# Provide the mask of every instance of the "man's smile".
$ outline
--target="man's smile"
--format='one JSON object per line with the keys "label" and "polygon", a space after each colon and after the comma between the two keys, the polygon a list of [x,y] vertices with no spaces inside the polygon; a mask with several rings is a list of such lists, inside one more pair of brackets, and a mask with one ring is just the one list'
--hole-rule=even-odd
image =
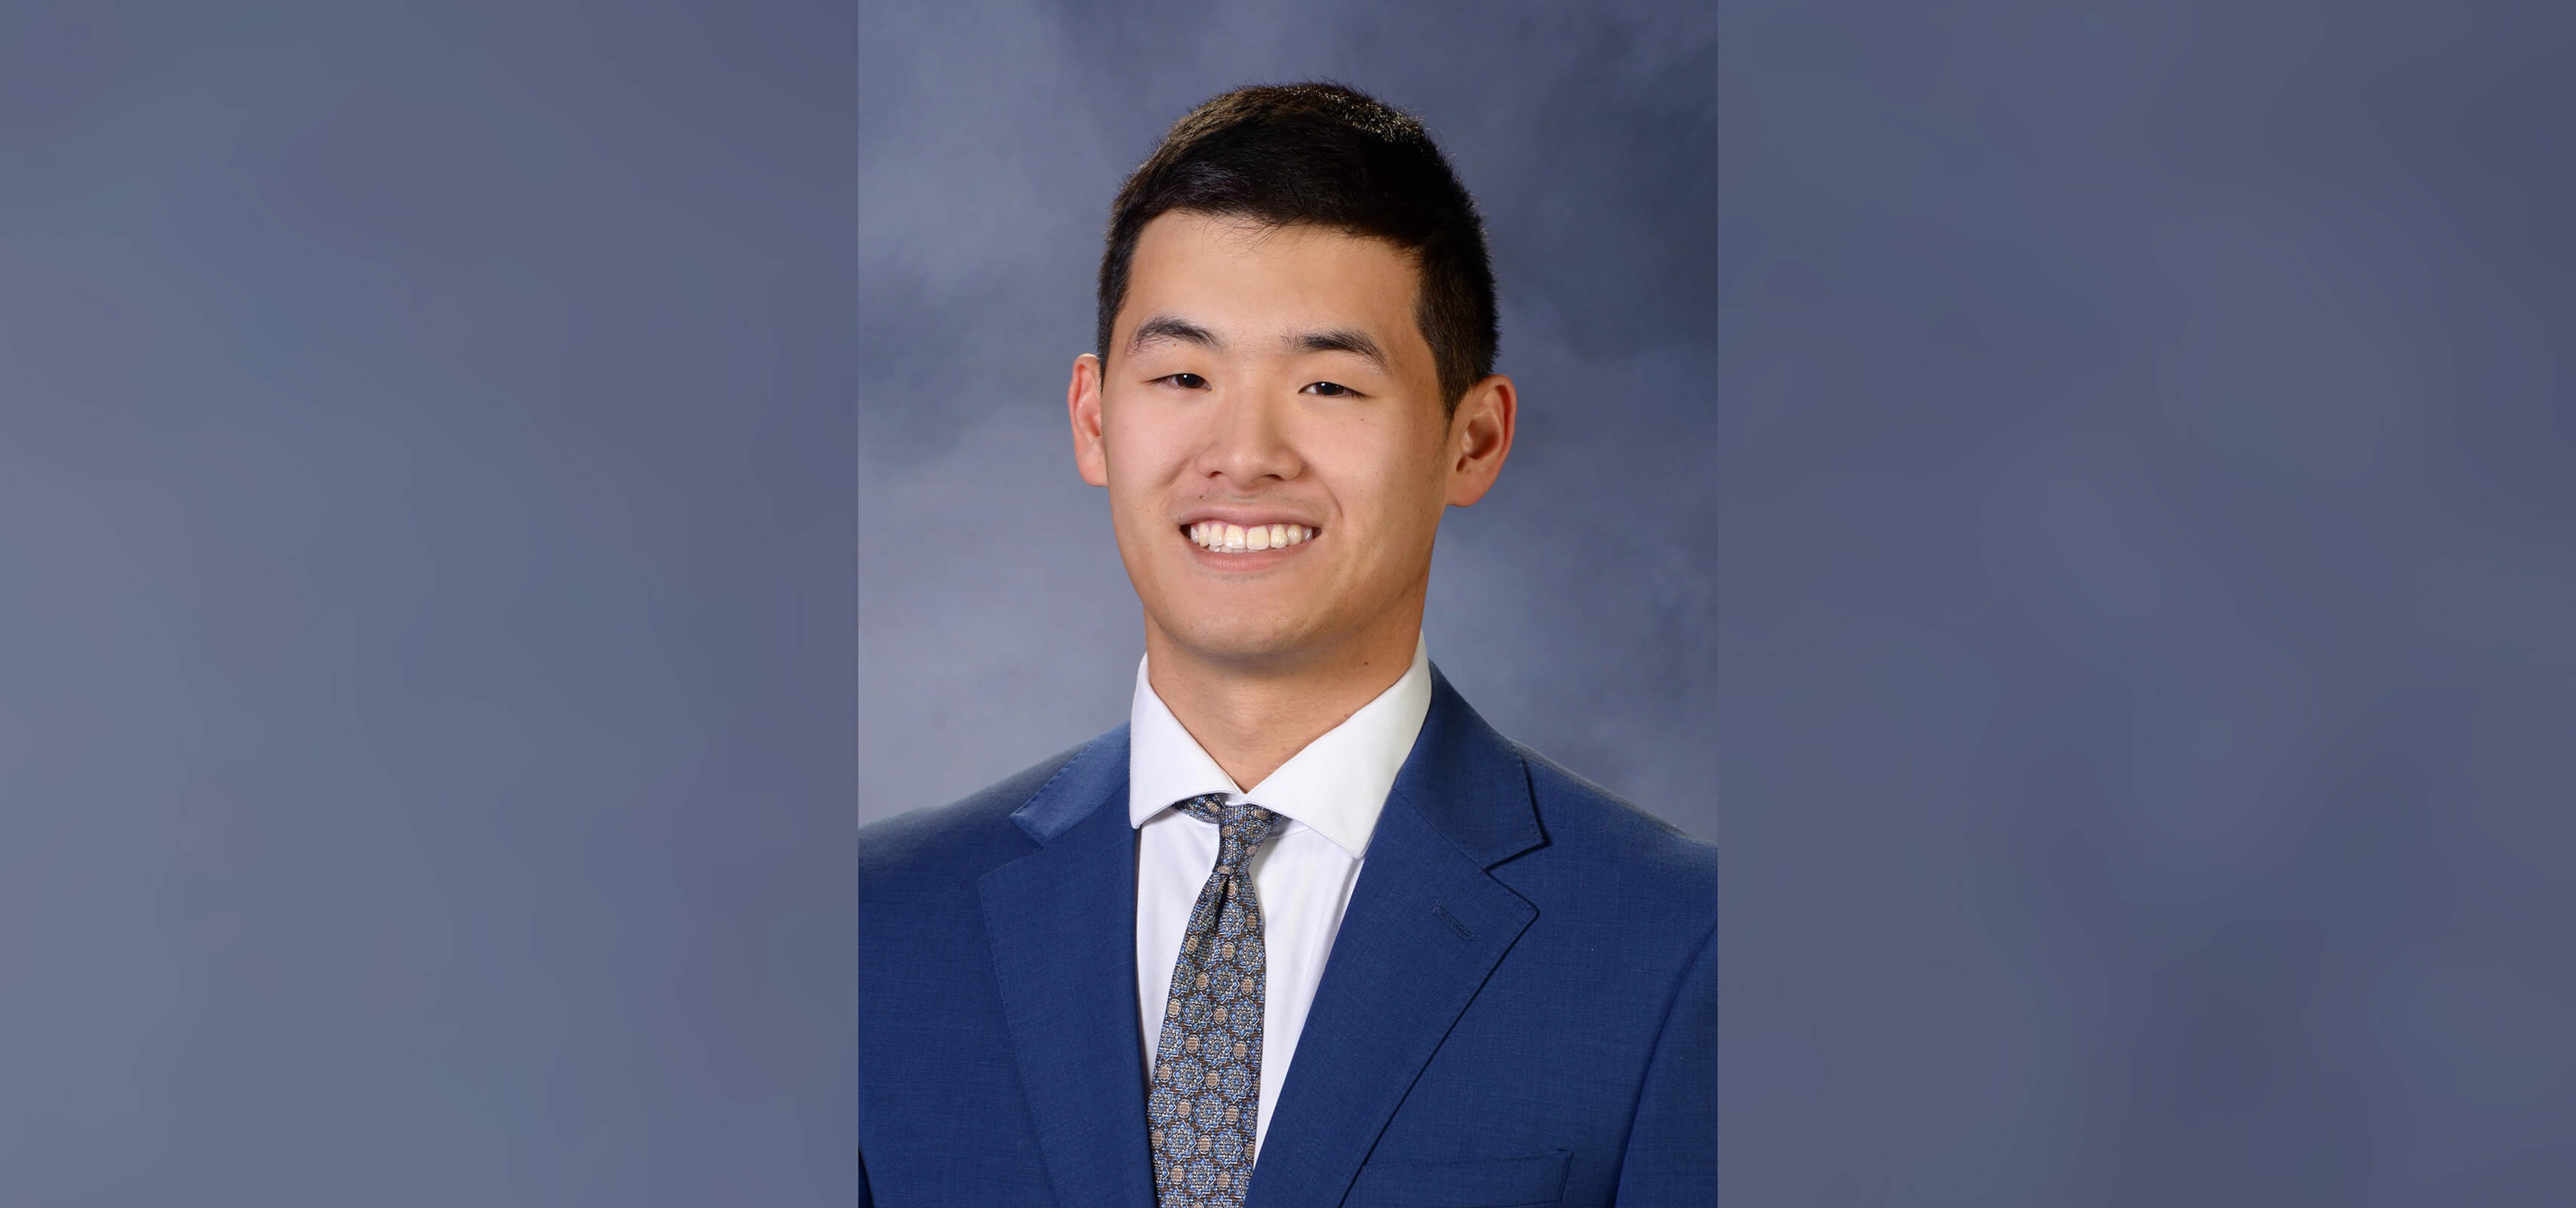
{"label": "man's smile", "polygon": [[1214,520],[1205,520],[1183,526],[1182,530],[1193,543],[1204,549],[1222,553],[1256,552],[1299,545],[1317,536],[1321,530],[1303,524],[1282,522],[1243,524]]}
{"label": "man's smile", "polygon": [[1235,571],[1263,570],[1295,557],[1321,535],[1321,528],[1288,520],[1263,520],[1255,516],[1242,522],[1224,519],[1202,519],[1178,526],[1175,530],[1192,544],[1192,559],[1214,568]]}

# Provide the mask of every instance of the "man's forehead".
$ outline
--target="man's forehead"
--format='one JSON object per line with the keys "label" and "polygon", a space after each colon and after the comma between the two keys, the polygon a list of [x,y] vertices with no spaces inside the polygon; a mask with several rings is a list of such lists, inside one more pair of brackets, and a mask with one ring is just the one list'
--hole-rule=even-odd
{"label": "man's forehead", "polygon": [[[1129,344],[1178,336],[1195,343],[1295,343],[1312,331],[1364,333],[1389,351],[1421,338],[1413,320],[1419,277],[1412,257],[1391,241],[1308,224],[1278,225],[1251,219],[1177,211],[1156,217],[1140,238],[1119,323]],[[1215,341],[1193,338],[1183,327],[1217,337]]]}
{"label": "man's forehead", "polygon": [[[1287,326],[1274,333],[1271,351],[1288,356],[1316,353],[1348,353],[1375,364],[1381,371],[1393,372],[1395,367],[1386,344],[1365,328],[1352,326],[1328,327]],[[1181,313],[1161,312],[1140,319],[1127,339],[1127,350],[1135,352],[1166,344],[1187,345],[1221,353],[1230,351],[1236,346],[1226,335]]]}

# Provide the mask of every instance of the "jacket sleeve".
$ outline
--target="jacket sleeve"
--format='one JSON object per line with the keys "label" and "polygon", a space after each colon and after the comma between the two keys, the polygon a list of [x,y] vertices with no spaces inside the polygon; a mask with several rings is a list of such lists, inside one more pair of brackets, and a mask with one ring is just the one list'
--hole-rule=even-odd
{"label": "jacket sleeve", "polygon": [[1716,931],[1714,925],[1687,965],[1647,1065],[1623,1160],[1615,1202],[1622,1208],[1698,1208],[1718,1203],[1717,1055],[1718,1013]]}

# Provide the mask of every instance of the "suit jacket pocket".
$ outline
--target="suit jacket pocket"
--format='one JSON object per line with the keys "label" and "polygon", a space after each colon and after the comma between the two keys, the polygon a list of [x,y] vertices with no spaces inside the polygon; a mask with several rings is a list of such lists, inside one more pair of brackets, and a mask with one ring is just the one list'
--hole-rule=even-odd
{"label": "suit jacket pocket", "polygon": [[1556,1150],[1523,1157],[1438,1161],[1373,1161],[1362,1166],[1343,1208],[1538,1208],[1560,1202],[1570,1162],[1570,1151]]}

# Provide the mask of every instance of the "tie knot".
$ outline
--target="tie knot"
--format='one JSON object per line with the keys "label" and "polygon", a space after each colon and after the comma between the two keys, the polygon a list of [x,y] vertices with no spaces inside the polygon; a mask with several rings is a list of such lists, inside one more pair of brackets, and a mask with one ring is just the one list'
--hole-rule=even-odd
{"label": "tie knot", "polygon": [[1196,818],[1219,825],[1221,838],[1219,867],[1240,866],[1272,834],[1279,816],[1266,808],[1243,801],[1228,803],[1226,794],[1211,794],[1180,801],[1176,806]]}

